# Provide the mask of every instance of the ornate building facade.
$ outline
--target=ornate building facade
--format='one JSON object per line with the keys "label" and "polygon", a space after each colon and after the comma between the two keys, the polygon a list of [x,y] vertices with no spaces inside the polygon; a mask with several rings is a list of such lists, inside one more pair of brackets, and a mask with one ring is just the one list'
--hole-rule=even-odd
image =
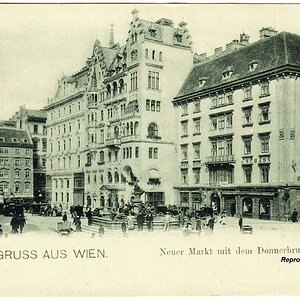
{"label": "ornate building facade", "polygon": [[[56,97],[50,101],[46,108],[48,115],[48,149],[47,172],[49,176],[49,195],[53,202],[59,202],[63,204],[81,204],[93,207],[115,207],[129,201],[141,201],[156,204],[173,204],[175,195],[173,187],[174,179],[172,175],[176,170],[176,149],[174,144],[176,135],[175,117],[172,101],[192,66],[193,60],[191,45],[191,38],[184,22],[175,28],[171,20],[163,19],[153,22],[143,20],[138,17],[138,11],[134,10],[126,44],[122,46],[114,43],[113,32],[111,32],[109,47],[103,47],[97,39],[94,45],[92,55],[87,61],[86,65],[79,73],[61,79]],[[78,109],[79,102],[82,109]]]}
{"label": "ornate building facade", "polygon": [[32,160],[33,156],[32,147],[32,143],[27,131],[6,127],[0,127],[0,199],[9,201],[11,199],[29,201],[33,201],[33,177]]}
{"label": "ornate building facade", "polygon": [[300,36],[285,32],[277,33],[273,28],[263,28],[260,32],[260,38],[257,42],[250,44],[248,35],[242,33],[239,40],[235,40],[227,45],[225,50],[217,48],[214,56],[208,57],[204,54],[196,57],[197,62],[193,67],[173,102],[177,117],[177,129],[179,133],[177,142],[178,152],[177,182],[178,204],[184,207],[197,208],[206,204],[211,205],[218,211],[225,209],[232,216],[241,214],[247,217],[282,220],[289,216],[294,208],[300,209],[299,134],[299,124],[296,120],[300,105],[298,100],[300,91],[299,70],[300,72],[299,58]]}
{"label": "ornate building facade", "polygon": [[46,112],[42,110],[38,110],[28,109],[24,106],[21,106],[18,111],[11,117],[9,121],[14,123],[16,129],[26,130],[33,144],[33,162],[32,160],[33,174],[34,200],[37,202],[41,202],[45,201],[46,197],[46,163],[47,141],[46,118],[47,120]]}

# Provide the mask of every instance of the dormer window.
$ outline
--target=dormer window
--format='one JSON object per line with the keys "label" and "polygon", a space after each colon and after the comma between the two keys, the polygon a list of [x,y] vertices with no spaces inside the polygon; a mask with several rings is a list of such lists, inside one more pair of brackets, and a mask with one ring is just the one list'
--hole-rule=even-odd
{"label": "dormer window", "polygon": [[256,61],[252,61],[254,62],[250,62],[249,65],[249,71],[253,71],[257,68],[258,64]]}
{"label": "dormer window", "polygon": [[28,143],[28,140],[27,139],[23,139],[24,144],[25,143]]}
{"label": "dormer window", "polygon": [[199,87],[203,87],[205,84],[207,80],[205,79],[207,78],[200,78],[199,81]]}
{"label": "dormer window", "polygon": [[5,138],[4,137],[0,137],[0,142],[5,142]]}
{"label": "dormer window", "polygon": [[156,29],[155,29],[153,24],[151,24],[149,28],[149,32],[151,37],[156,37]]}
{"label": "dormer window", "polygon": [[19,141],[17,140],[19,139],[15,138],[10,139],[13,141],[11,142],[17,143]]}
{"label": "dormer window", "polygon": [[233,67],[231,66],[227,67],[222,73],[222,79],[226,79],[230,78],[233,73]]}

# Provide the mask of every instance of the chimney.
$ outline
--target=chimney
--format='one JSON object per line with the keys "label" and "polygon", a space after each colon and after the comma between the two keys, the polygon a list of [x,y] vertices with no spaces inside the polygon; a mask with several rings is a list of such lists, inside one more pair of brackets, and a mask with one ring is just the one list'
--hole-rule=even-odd
{"label": "chimney", "polygon": [[133,9],[131,13],[133,17],[133,21],[137,20],[138,19],[138,15],[139,11],[135,8],[136,9]]}
{"label": "chimney", "polygon": [[235,39],[230,43],[226,44],[226,50],[228,51],[232,51],[238,49],[242,47],[242,44],[239,43],[239,40]]}
{"label": "chimney", "polygon": [[109,44],[109,48],[111,48],[115,45],[114,40],[114,33],[113,26],[115,25],[111,24],[110,27],[111,25],[110,31]]}
{"label": "chimney", "polygon": [[251,37],[244,32],[241,34],[240,35],[240,44],[245,45],[247,45],[249,43],[249,39]]}
{"label": "chimney", "polygon": [[215,48],[214,56],[215,55],[220,55],[222,53],[223,49],[222,47],[217,47],[219,48]]}
{"label": "chimney", "polygon": [[279,32],[274,29],[275,28],[269,27],[264,27],[258,32],[260,33],[260,37],[261,39],[264,38],[270,37],[275,35]]}

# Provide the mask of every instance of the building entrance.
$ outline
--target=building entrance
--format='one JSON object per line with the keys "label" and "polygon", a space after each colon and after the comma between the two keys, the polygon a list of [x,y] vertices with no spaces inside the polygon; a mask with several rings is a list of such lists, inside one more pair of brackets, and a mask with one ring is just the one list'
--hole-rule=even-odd
{"label": "building entrance", "polygon": [[164,205],[165,203],[164,193],[162,192],[148,192],[147,194],[146,192],[147,198],[147,202],[151,205],[155,206],[160,205]]}

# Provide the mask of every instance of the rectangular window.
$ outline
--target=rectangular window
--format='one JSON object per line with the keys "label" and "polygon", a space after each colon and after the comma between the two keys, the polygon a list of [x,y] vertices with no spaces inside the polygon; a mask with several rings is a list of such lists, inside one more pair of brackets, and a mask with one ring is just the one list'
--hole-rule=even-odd
{"label": "rectangular window", "polygon": [[155,100],[151,100],[151,111],[155,111]]}
{"label": "rectangular window", "polygon": [[188,145],[182,145],[181,148],[181,152],[182,160],[187,160],[188,158]]}
{"label": "rectangular window", "polygon": [[228,155],[232,155],[232,139],[226,139],[225,142],[225,154]]}
{"label": "rectangular window", "polygon": [[21,192],[20,191],[20,183],[15,183],[14,187],[14,191],[17,193]]}
{"label": "rectangular window", "polygon": [[196,113],[200,112],[200,99],[195,99],[194,102],[194,113]]}
{"label": "rectangular window", "polygon": [[252,124],[252,120],[251,116],[252,114],[252,108],[248,108],[243,110],[244,116],[244,125]]}
{"label": "rectangular window", "polygon": [[213,108],[217,107],[217,98],[218,97],[214,96],[212,97],[211,98],[211,108]]}
{"label": "rectangular window", "polygon": [[269,105],[262,105],[264,106],[260,106],[261,113],[260,116],[260,122],[269,122],[270,120],[270,118]]}
{"label": "rectangular window", "polygon": [[77,167],[80,167],[81,163],[80,155],[78,155],[77,158]]}
{"label": "rectangular window", "polygon": [[135,147],[135,158],[138,158],[139,156],[139,147]]}
{"label": "rectangular window", "polygon": [[183,184],[187,184],[188,182],[188,170],[184,169],[182,170],[181,171],[181,181]]}
{"label": "rectangular window", "polygon": [[194,119],[194,134],[200,134],[200,119]]}
{"label": "rectangular window", "polygon": [[3,178],[8,177],[8,170],[2,170],[4,169],[0,170],[0,178]]}
{"label": "rectangular window", "polygon": [[250,85],[248,88],[247,86],[244,90],[244,100],[248,100],[252,99],[252,88]]}
{"label": "rectangular window", "polygon": [[20,149],[18,148],[15,149],[15,154],[20,154]]}
{"label": "rectangular window", "polygon": [[187,136],[188,134],[188,121],[183,121],[185,122],[181,122],[182,136]]}
{"label": "rectangular window", "polygon": [[20,159],[15,159],[15,164],[16,166],[20,166]]}
{"label": "rectangular window", "polygon": [[269,95],[269,82],[265,81],[267,82],[262,82],[261,85],[261,96],[265,96]]}
{"label": "rectangular window", "polygon": [[149,159],[152,159],[153,157],[153,149],[151,146],[149,149]]}
{"label": "rectangular window", "polygon": [[227,114],[226,117],[226,126],[227,128],[231,128],[232,126],[232,114]]}
{"label": "rectangular window", "polygon": [[182,115],[187,115],[188,113],[188,105],[189,104],[185,103],[183,104],[182,105]]}
{"label": "rectangular window", "polygon": [[232,104],[233,102],[233,93],[231,92],[229,93],[227,93],[226,96],[226,104]]}
{"label": "rectangular window", "polygon": [[132,74],[131,72],[131,91],[136,90],[137,90],[138,86],[137,83],[137,72],[133,72]]}
{"label": "rectangular window", "polygon": [[269,166],[262,166],[260,167],[261,179],[261,183],[268,183],[269,181]]}
{"label": "rectangular window", "polygon": [[264,153],[268,153],[269,151],[269,142],[270,136],[268,135],[260,135],[261,148],[261,152]]}
{"label": "rectangular window", "polygon": [[30,178],[30,170],[26,169],[25,172],[25,177],[26,179]]}
{"label": "rectangular window", "polygon": [[159,72],[152,71],[148,71],[148,88],[151,89],[155,90],[159,90],[160,86]]}
{"label": "rectangular window", "polygon": [[27,191],[28,192],[30,188],[30,183],[29,182],[25,182],[25,191]]}
{"label": "rectangular window", "polygon": [[15,171],[15,177],[18,178],[20,177],[20,171],[21,170],[17,169]]}
{"label": "rectangular window", "polygon": [[245,138],[243,139],[244,143],[244,154],[247,155],[251,154],[251,144],[252,140],[249,136],[249,138]]}
{"label": "rectangular window", "polygon": [[211,144],[211,156],[217,156],[218,151],[217,150],[217,141],[212,141]]}
{"label": "rectangular window", "polygon": [[194,153],[194,159],[200,159],[200,143],[195,143],[194,145],[193,143]]}
{"label": "rectangular window", "polygon": [[38,125],[35,124],[34,127],[34,134],[38,134]]}
{"label": "rectangular window", "polygon": [[225,98],[224,94],[220,94],[218,97],[218,106],[222,106],[225,105]]}
{"label": "rectangular window", "polygon": [[161,108],[161,102],[160,101],[156,101],[156,111],[159,112],[160,112]]}
{"label": "rectangular window", "polygon": [[158,148],[154,148],[153,151],[153,157],[154,159],[158,159]]}
{"label": "rectangular window", "polygon": [[42,142],[42,150],[45,151],[47,150],[47,139],[43,139]]}
{"label": "rectangular window", "polygon": [[150,101],[148,98],[146,101],[146,110],[149,111],[150,111]]}
{"label": "rectangular window", "polygon": [[195,184],[199,184],[200,182],[200,169],[193,169],[194,181]]}
{"label": "rectangular window", "polygon": [[211,130],[213,131],[217,130],[217,117],[211,117]]}
{"label": "rectangular window", "polygon": [[218,128],[220,129],[224,129],[225,127],[225,117],[226,116],[222,115],[220,117],[219,115],[218,122]]}
{"label": "rectangular window", "polygon": [[218,143],[218,155],[222,156],[225,155],[225,141],[223,140],[219,140]]}
{"label": "rectangular window", "polygon": [[244,167],[244,182],[247,183],[251,183],[252,179],[252,167],[250,166],[246,166],[248,167]]}

